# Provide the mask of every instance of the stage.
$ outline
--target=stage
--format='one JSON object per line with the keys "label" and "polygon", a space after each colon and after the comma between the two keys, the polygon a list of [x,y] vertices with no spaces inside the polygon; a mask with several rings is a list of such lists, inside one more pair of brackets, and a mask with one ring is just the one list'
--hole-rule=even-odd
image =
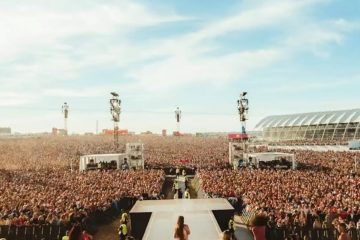
{"label": "stage", "polygon": [[218,240],[221,232],[227,228],[227,223],[229,219],[234,213],[234,209],[227,200],[223,199],[177,199],[173,200],[153,200],[137,201],[130,213],[132,220],[133,235],[138,239],[150,240],[169,239],[173,239],[173,233],[178,216],[182,215],[185,219],[185,223],[189,225],[191,231],[190,238],[194,240],[201,239],[214,240]]}

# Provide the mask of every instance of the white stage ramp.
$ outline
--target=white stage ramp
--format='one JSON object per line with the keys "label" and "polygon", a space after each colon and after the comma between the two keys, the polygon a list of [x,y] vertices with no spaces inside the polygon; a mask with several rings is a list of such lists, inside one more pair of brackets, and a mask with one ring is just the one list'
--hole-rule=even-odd
{"label": "white stage ramp", "polygon": [[[233,207],[224,199],[177,199],[173,200],[158,200],[138,201],[130,212],[132,219],[133,229],[139,231],[138,224],[140,223],[147,224],[143,234],[135,234],[139,237],[141,235],[143,240],[169,240],[173,239],[173,233],[178,216],[182,215],[185,219],[185,223],[189,225],[191,231],[190,238],[192,240],[200,240],[204,239],[209,240],[218,240],[221,233],[221,229],[215,216],[213,211],[218,212],[216,216],[221,216],[222,210],[225,213],[233,212]],[[148,217],[151,212],[150,219]]]}

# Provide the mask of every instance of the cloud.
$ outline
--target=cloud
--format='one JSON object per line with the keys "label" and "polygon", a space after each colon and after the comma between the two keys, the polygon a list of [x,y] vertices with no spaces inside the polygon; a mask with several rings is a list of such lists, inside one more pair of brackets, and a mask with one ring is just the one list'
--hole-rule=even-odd
{"label": "cloud", "polygon": [[[47,98],[78,98],[89,97],[96,102],[110,93],[109,89],[120,89],[120,93],[128,95],[123,99],[132,98],[132,103],[146,102],[156,96],[171,94],[179,88],[197,85],[202,85],[207,88],[250,82],[254,73],[262,72],[267,75],[267,70],[275,64],[294,59],[303,54],[311,53],[320,58],[331,58],[332,45],[344,45],[349,34],[359,28],[358,23],[343,18],[320,20],[310,11],[328,0],[309,0],[295,1],[287,0],[249,1],[237,8],[231,9],[232,14],[218,15],[192,22],[194,16],[181,16],[172,9],[157,10],[155,6],[146,6],[137,2],[124,0],[114,1],[81,0],[77,1],[68,0],[58,1],[32,0],[25,4],[0,2],[0,29],[2,35],[6,37],[0,39],[0,79],[1,88],[0,96],[0,106],[13,106],[36,103]],[[225,40],[229,38],[242,40],[243,34],[264,32],[271,41],[261,41],[254,47],[248,48],[240,43],[228,44]],[[171,127],[173,118],[160,123]],[[147,116],[139,118],[134,114],[133,118],[137,118],[139,126]],[[154,120],[151,127],[161,129],[161,125]],[[321,84],[314,83],[308,87],[318,89]],[[26,94],[18,94],[16,89],[26,89]],[[82,127],[81,122],[74,120],[74,126]],[[289,83],[285,82],[282,91],[287,91]],[[170,103],[164,103],[158,108],[167,108]],[[138,127],[130,121],[128,125],[132,128]],[[229,118],[224,117],[223,121],[229,123]],[[214,126],[209,125],[203,129],[210,129]],[[179,26],[183,31],[176,31]],[[199,122],[204,118],[199,115]],[[190,21],[182,25],[184,20]],[[195,113],[198,106],[194,106]]]}
{"label": "cloud", "polygon": [[[0,81],[2,88],[11,91],[20,87],[24,87],[36,94],[44,85],[48,85],[55,81],[59,84],[64,81],[76,84],[76,80],[81,78],[85,72],[108,65],[120,66],[136,60],[134,56],[139,55],[141,49],[135,48],[127,39],[128,34],[136,29],[151,26],[167,23],[187,20],[187,18],[176,14],[172,11],[159,12],[132,1],[111,1],[106,4],[99,1],[78,1],[74,2],[65,0],[62,5],[51,1],[34,0],[26,4],[8,3],[0,2],[0,32],[4,37],[0,38],[0,54],[1,72]],[[104,42],[99,42],[94,39],[113,39],[112,43]],[[79,44],[74,44],[74,40],[78,37],[84,38]]]}
{"label": "cloud", "polygon": [[280,59],[283,53],[280,49],[263,49],[261,50],[239,52],[217,57],[193,56],[175,56],[160,62],[144,66],[142,69],[137,69],[130,74],[132,78],[140,80],[139,87],[152,91],[171,89],[185,85],[197,83],[221,85],[230,81],[238,80],[244,78],[247,74],[256,69],[260,68]]}
{"label": "cloud", "polygon": [[200,31],[194,34],[194,38],[199,40],[217,37],[229,33],[236,31],[253,30],[260,27],[272,26],[279,23],[284,24],[284,20],[291,19],[295,15],[299,13],[305,8],[321,2],[316,0],[294,1],[285,0],[279,1],[271,1],[271,0],[258,5],[254,5],[244,11],[241,11],[233,16],[227,17],[219,21],[216,21]]}
{"label": "cloud", "polygon": [[104,96],[104,91],[97,89],[88,89],[84,88],[86,89],[71,90],[73,89],[47,89],[43,91],[42,95],[45,97],[89,97],[93,97]]}
{"label": "cloud", "polygon": [[39,99],[39,96],[36,95],[31,93],[21,92],[23,91],[15,92],[5,91],[1,91],[0,94],[0,107],[12,107],[21,105],[32,104],[36,103]]}
{"label": "cloud", "polygon": [[303,23],[302,26],[298,26],[296,31],[287,38],[285,42],[288,46],[293,47],[300,49],[308,49],[309,47],[313,49],[315,47],[320,47],[324,44],[332,43],[341,44],[345,36],[344,36],[343,32],[338,29],[332,23],[331,25],[327,24],[315,23],[317,24],[311,23]]}
{"label": "cloud", "polygon": [[[208,23],[202,28],[198,30],[172,39],[168,39],[154,43],[153,51],[148,54],[156,54],[164,58],[135,69],[131,69],[128,75],[131,79],[135,80],[141,89],[146,89],[151,91],[169,89],[173,89],[177,87],[197,83],[206,83],[218,85],[222,85],[227,84],[232,81],[242,81],[252,72],[271,65],[292,55],[294,51],[292,48],[297,44],[306,43],[307,38],[300,39],[299,36],[294,36],[294,40],[290,37],[286,46],[280,46],[283,42],[275,43],[271,46],[266,46],[254,50],[236,51],[229,53],[225,53],[214,56],[210,53],[227,48],[216,41],[218,37],[237,32],[248,31],[255,31],[264,27],[276,26],[283,25],[285,21],[292,18],[306,8],[324,1],[308,0],[295,2],[286,0],[284,1],[268,1],[264,4],[252,5],[249,9],[242,10],[231,16],[227,16]],[[317,36],[314,41],[319,44],[328,41],[333,40],[336,36],[318,29]]]}
{"label": "cloud", "polygon": [[114,32],[126,32],[134,28],[154,25],[166,22],[180,21],[186,18],[172,14],[161,14],[152,12],[142,5],[129,1],[119,1],[112,4],[97,4],[90,8],[80,9],[69,11],[66,9],[53,8],[50,4],[40,5],[33,4],[17,5],[5,5],[0,8],[0,28],[4,37],[0,39],[0,59],[12,59],[20,53],[28,52],[32,52],[33,48],[41,48],[52,44],[56,44],[60,41],[75,35],[79,35],[87,33],[104,34],[108,34]]}

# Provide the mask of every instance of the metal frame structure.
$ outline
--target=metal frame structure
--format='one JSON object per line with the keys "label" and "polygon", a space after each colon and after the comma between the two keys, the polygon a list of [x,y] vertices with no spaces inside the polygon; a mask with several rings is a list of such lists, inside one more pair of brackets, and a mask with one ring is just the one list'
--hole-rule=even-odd
{"label": "metal frame structure", "polygon": [[114,123],[114,143],[117,148],[119,145],[118,133],[119,127],[120,118],[121,108],[121,100],[119,99],[119,95],[115,92],[111,92],[112,97],[110,100],[110,112],[112,116],[112,120]]}
{"label": "metal frame structure", "polygon": [[240,92],[240,97],[237,101],[238,105],[238,112],[240,117],[241,127],[242,130],[240,131],[244,134],[246,134],[246,122],[248,119],[247,115],[248,115],[249,106],[249,102],[247,98],[245,97],[247,94],[247,92],[242,92],[241,94]]}
{"label": "metal frame structure", "polygon": [[67,102],[64,102],[63,106],[62,104],[62,111],[64,115],[64,129],[66,133],[67,136],[68,133],[68,124],[67,124],[69,109],[69,104],[68,106]]}
{"label": "metal frame structure", "polygon": [[321,112],[305,113],[288,115],[272,116],[267,117],[262,120],[256,125],[255,130],[263,131],[264,138],[274,141],[283,140],[305,140],[303,139],[312,140],[316,139],[323,140],[345,140],[360,139],[360,109],[352,109],[349,110]]}
{"label": "metal frame structure", "polygon": [[177,132],[180,133],[180,122],[182,115],[182,113],[180,109],[179,108],[178,106],[177,109],[175,111],[175,116],[177,124]]}
{"label": "metal frame structure", "polygon": [[355,131],[355,132],[353,140],[355,140],[358,133],[359,133],[360,127],[360,122],[359,122]]}

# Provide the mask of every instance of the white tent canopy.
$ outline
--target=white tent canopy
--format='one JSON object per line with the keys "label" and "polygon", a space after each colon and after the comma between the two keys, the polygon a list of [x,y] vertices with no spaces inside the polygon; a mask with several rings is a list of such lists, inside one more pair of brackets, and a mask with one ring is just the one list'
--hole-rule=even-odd
{"label": "white tent canopy", "polygon": [[259,163],[262,162],[270,162],[276,160],[280,160],[284,159],[292,163],[292,169],[296,169],[296,163],[295,156],[294,154],[278,152],[262,152],[260,153],[251,153],[247,154],[246,158],[249,162],[249,159],[252,159],[252,163],[259,167]]}
{"label": "white tent canopy", "polygon": [[127,154],[123,153],[117,153],[113,154],[101,154],[85,155],[80,157],[80,159],[79,170],[82,171],[87,170],[89,164],[97,164],[101,162],[110,163],[114,161],[116,162],[117,169],[120,169],[122,164],[127,160]]}

